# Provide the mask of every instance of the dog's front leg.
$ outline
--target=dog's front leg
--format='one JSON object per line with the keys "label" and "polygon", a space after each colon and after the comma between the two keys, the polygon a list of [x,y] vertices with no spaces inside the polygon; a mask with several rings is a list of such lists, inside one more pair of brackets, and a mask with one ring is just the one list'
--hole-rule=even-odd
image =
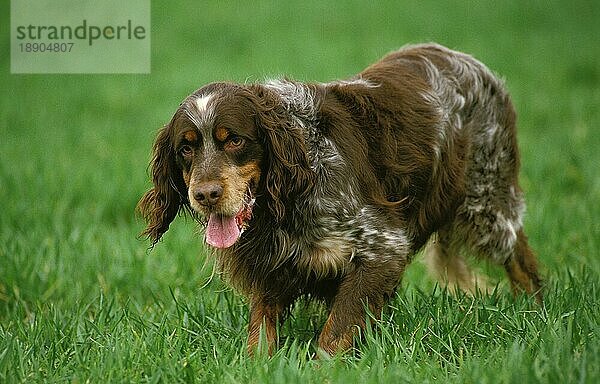
{"label": "dog's front leg", "polygon": [[[256,295],[252,297],[250,308],[250,318],[248,328],[248,352],[251,356],[264,350],[265,346],[269,355],[273,354],[277,339],[277,323],[282,320],[283,310],[283,305],[276,303],[272,303],[261,296]],[[266,342],[266,346],[262,344]]]}
{"label": "dog's front leg", "polygon": [[330,313],[319,338],[319,347],[330,355],[348,350],[352,347],[354,337],[366,326],[366,314],[365,309],[368,305],[369,310],[375,317],[379,318],[386,300],[390,297],[399,281],[404,265],[394,260],[386,261],[367,261],[363,262],[346,275],[340,284],[338,291],[333,300]]}

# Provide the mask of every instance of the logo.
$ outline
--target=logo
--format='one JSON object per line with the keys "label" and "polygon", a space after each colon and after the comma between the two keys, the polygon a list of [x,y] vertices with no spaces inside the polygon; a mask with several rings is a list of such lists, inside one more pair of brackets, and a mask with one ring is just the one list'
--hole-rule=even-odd
{"label": "logo", "polygon": [[87,0],[11,0],[11,73],[149,73],[151,52],[150,45],[150,0],[105,0],[101,1]]}

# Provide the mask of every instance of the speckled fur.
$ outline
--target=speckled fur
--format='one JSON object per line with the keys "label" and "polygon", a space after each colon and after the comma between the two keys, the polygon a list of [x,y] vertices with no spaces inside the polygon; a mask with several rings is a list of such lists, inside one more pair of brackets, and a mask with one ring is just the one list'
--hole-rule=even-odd
{"label": "speckled fur", "polygon": [[[320,348],[330,353],[351,348],[356,326],[365,327],[365,304],[377,316],[393,292],[412,257],[429,241],[426,257],[433,273],[444,282],[472,291],[479,282],[463,259],[464,251],[505,266],[515,292],[522,290],[542,301],[535,257],[528,246],[522,227],[524,199],[518,184],[519,158],[516,139],[516,114],[503,84],[483,64],[464,54],[431,44],[406,47],[383,58],[350,80],[307,84],[285,79],[243,85],[216,83],[200,89],[183,102],[176,116],[187,116],[188,122],[173,121],[158,135],[153,162],[154,188],[143,197],[139,206],[149,223],[145,233],[156,242],[160,238],[179,209],[184,208],[201,216],[207,214],[188,201],[195,195],[184,190],[195,186],[183,183],[175,161],[169,160],[178,130],[195,129],[204,138],[198,151],[215,165],[209,170],[184,170],[199,179],[222,179],[223,170],[253,162],[261,169],[242,185],[257,196],[249,226],[233,246],[215,252],[220,269],[228,281],[250,298],[249,351],[254,351],[263,326],[271,351],[275,343],[276,323],[284,320],[287,310],[301,295],[324,300],[332,310],[319,339]],[[232,158],[220,154],[214,134],[221,116],[234,117],[241,127],[226,127],[246,138],[249,153]],[[240,206],[240,202],[219,201],[219,206]]]}

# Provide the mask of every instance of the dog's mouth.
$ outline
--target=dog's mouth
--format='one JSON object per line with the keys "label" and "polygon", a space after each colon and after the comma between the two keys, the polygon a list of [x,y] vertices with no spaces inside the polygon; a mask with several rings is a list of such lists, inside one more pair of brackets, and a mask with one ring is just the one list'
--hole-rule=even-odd
{"label": "dog's mouth", "polygon": [[215,212],[211,212],[208,218],[208,222],[205,232],[205,237],[206,243],[216,248],[222,249],[229,248],[237,242],[246,228],[252,217],[252,211],[255,200],[250,190],[246,192],[242,206],[235,215],[231,216]]}

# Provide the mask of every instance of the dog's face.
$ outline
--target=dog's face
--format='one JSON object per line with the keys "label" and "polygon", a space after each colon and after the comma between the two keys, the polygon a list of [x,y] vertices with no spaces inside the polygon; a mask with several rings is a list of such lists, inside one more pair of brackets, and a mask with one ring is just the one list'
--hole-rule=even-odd
{"label": "dog's face", "polygon": [[260,99],[246,87],[232,84],[216,83],[200,89],[183,101],[168,124],[160,132],[154,145],[154,157],[151,165],[154,187],[143,196],[138,207],[148,222],[148,228],[143,232],[156,242],[168,228],[180,208],[184,207],[196,216],[202,217],[206,223],[206,242],[216,248],[228,248],[236,242],[251,218],[257,187],[260,179],[263,154],[263,146],[258,137],[257,117]]}
{"label": "dog's face", "polygon": [[177,165],[187,189],[187,198],[192,209],[207,220],[206,239],[208,244],[218,248],[228,248],[236,242],[250,219],[256,191],[261,173],[262,147],[258,140],[255,116],[256,108],[253,102],[235,88],[222,85],[225,89],[214,87],[199,90],[184,101],[175,115],[171,125],[173,132],[173,146]]}
{"label": "dog's face", "polygon": [[214,83],[200,89],[185,99],[176,111],[169,124],[161,130],[154,144],[153,158],[151,164],[154,188],[145,193],[137,207],[149,224],[143,233],[156,243],[168,229],[171,222],[182,208],[196,216],[202,217],[206,223],[206,240],[208,244],[218,248],[228,248],[237,242],[256,209],[254,202],[257,196],[264,196],[265,200],[261,210],[270,213],[274,220],[282,219],[285,211],[285,200],[307,186],[308,163],[300,129],[290,124],[280,98],[270,90],[260,85],[241,85],[225,83]]}

